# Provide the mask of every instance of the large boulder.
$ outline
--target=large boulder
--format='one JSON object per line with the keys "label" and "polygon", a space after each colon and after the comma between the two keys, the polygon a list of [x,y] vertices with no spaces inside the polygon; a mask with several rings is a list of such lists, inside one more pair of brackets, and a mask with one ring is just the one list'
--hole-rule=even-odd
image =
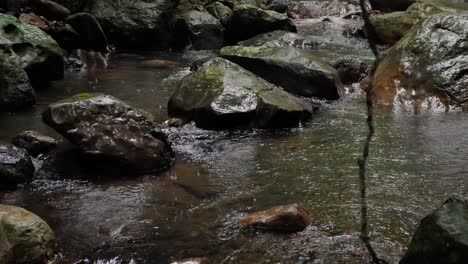
{"label": "large boulder", "polygon": [[118,1],[112,0],[91,1],[91,2],[86,10],[97,18],[105,32],[110,42],[118,47],[136,48],[143,47],[154,47],[159,48],[168,47],[170,34],[169,29],[169,24],[172,15],[179,1],[169,0],[122,0]]}
{"label": "large boulder", "polygon": [[289,205],[279,206],[245,215],[240,220],[241,226],[266,230],[284,232],[295,232],[304,230],[309,225],[313,222],[311,215],[306,208],[298,204],[291,204]]}
{"label": "large boulder", "polygon": [[276,30],[282,30],[296,32],[297,29],[287,15],[278,13],[274,11],[264,10],[248,4],[234,6],[233,15],[230,22],[226,27],[226,40],[232,44],[255,36],[259,34]]}
{"label": "large boulder", "polygon": [[301,96],[332,100],[337,99],[343,94],[344,90],[343,85],[338,76],[338,72],[324,61],[308,52],[292,47],[257,47],[235,46],[228,46],[220,50],[220,56],[240,65],[258,75],[268,81],[282,87],[287,91]]}
{"label": "large boulder", "polygon": [[394,103],[414,103],[416,108],[420,106],[429,107],[446,107],[450,106],[468,109],[468,12],[461,12],[457,13],[442,13],[431,16],[412,28],[408,34],[390,49],[376,70],[374,82],[373,99],[381,103],[390,105]]}
{"label": "large boulder", "polygon": [[35,263],[46,263],[54,257],[54,244],[55,236],[48,224],[36,215],[22,208],[13,206],[4,205],[0,205],[0,263],[16,263],[20,264]]}
{"label": "large boulder", "polygon": [[381,42],[393,45],[399,40],[416,24],[421,20],[434,14],[444,12],[468,11],[468,4],[455,4],[439,0],[422,0],[413,4],[405,11],[394,12],[380,15],[375,15],[370,18],[371,23],[375,29],[377,36]]}
{"label": "large boulder", "polygon": [[289,127],[296,126],[302,121],[311,116],[312,108],[308,103],[301,99],[293,96],[276,86],[258,77],[252,73],[233,63],[220,58],[214,58],[203,65],[201,69],[188,75],[182,79],[177,89],[170,99],[168,105],[168,112],[170,116],[183,118],[187,120],[193,120],[199,127],[211,129],[223,129],[257,127],[261,128],[272,127]]}
{"label": "large boulder", "polygon": [[19,184],[23,184],[29,181],[33,177],[35,169],[30,157],[27,151],[12,145],[0,144],[0,189],[10,189],[14,188]]}
{"label": "large boulder", "polygon": [[22,67],[26,72],[31,82],[42,82],[50,80],[55,80],[63,78],[64,72],[64,61],[62,51],[58,43],[43,31],[37,27],[23,22],[12,16],[0,14],[0,56],[7,56]]}
{"label": "large boulder", "polygon": [[31,106],[35,104],[36,100],[35,92],[30,83],[28,77],[26,73],[21,66],[14,62],[9,59],[4,58],[0,54],[0,73],[1,71],[0,80],[0,109],[10,111],[22,108]]}
{"label": "large boulder", "polygon": [[70,24],[75,31],[79,34],[80,43],[78,44],[79,48],[83,49],[90,50],[107,53],[109,44],[107,38],[100,25],[96,18],[90,14],[81,12],[70,16],[66,18],[66,23]]}
{"label": "large boulder", "polygon": [[422,220],[414,235],[406,253],[399,264],[457,264],[468,263],[468,201],[460,197],[452,197],[445,202],[440,208]]}
{"label": "large boulder", "polygon": [[344,45],[326,43],[320,38],[315,36],[311,36],[279,30],[262,34],[261,34],[245,41],[239,42],[239,45],[244,46],[284,47],[293,47],[305,50],[324,61],[337,70],[341,81],[345,84],[355,83],[361,80],[374,60],[374,56],[370,51],[366,52],[366,49],[361,49],[357,53],[355,48]]}
{"label": "large boulder", "polygon": [[198,9],[200,10],[195,10],[183,11],[177,15],[175,28],[176,40],[176,44],[179,48],[183,48],[189,45],[193,50],[201,50],[218,49],[222,47],[224,43],[224,30],[220,21],[203,8]]}
{"label": "large boulder", "polygon": [[173,152],[163,133],[156,129],[151,116],[143,111],[135,108],[120,100],[109,95],[99,94],[90,94],[84,93],[49,105],[43,113],[43,121],[56,130],[73,143],[77,145],[85,154],[104,162],[117,162],[122,165],[142,172],[155,171],[167,168],[172,162]]}

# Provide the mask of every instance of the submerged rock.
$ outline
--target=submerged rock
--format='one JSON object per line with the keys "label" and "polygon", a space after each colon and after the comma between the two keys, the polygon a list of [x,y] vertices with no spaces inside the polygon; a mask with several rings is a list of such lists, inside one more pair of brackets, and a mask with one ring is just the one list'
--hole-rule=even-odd
{"label": "submerged rock", "polygon": [[20,65],[5,57],[0,53],[0,110],[4,110],[11,111],[26,107],[30,107],[36,103],[36,97],[35,92],[30,83],[27,75]]}
{"label": "submerged rock", "polygon": [[90,14],[86,13],[77,13],[66,18],[66,23],[70,24],[73,28],[79,35],[80,39],[79,48],[88,50],[92,50],[107,53],[109,44],[107,38],[100,25],[96,18]]}
{"label": "submerged rock", "polygon": [[292,22],[285,14],[281,14],[274,11],[263,10],[252,5],[244,4],[246,5],[238,5],[234,7],[232,19],[226,27],[226,39],[228,43],[234,43],[251,38],[259,34],[276,30],[282,30],[296,32],[297,30]]}
{"label": "submerged rock", "polygon": [[399,264],[437,264],[441,263],[448,264],[457,264],[468,263],[468,201],[460,197],[452,197],[445,202],[440,208],[422,220],[414,235],[407,251]]}
{"label": "submerged rock", "polygon": [[73,14],[79,12],[80,12],[84,9],[86,5],[89,0],[56,0],[54,1],[67,8]]}
{"label": "submerged rock", "polygon": [[53,138],[43,135],[36,131],[23,131],[15,137],[12,141],[13,144],[19,147],[27,150],[30,154],[35,155],[46,153],[57,146],[58,142]]}
{"label": "submerged rock", "polygon": [[282,206],[274,207],[270,209],[253,213],[242,217],[240,220],[242,226],[274,231],[287,232],[296,232],[304,230],[309,225],[313,222],[309,212],[302,205],[296,204],[291,204]]}
{"label": "submerged rock", "polygon": [[[123,166],[133,168],[140,172],[157,171],[169,167],[172,163],[173,152],[163,133],[156,129],[151,116],[144,112],[132,107],[126,103],[109,95],[99,94],[81,94],[49,105],[43,114],[43,121],[56,130],[76,145],[86,154],[104,161],[114,161]],[[116,163],[110,163],[114,167]]]}
{"label": "submerged rock", "polygon": [[169,24],[170,18],[177,5],[178,1],[168,0],[154,0],[150,1],[142,0],[122,0],[118,1],[112,0],[102,0],[98,1],[91,1],[89,8],[84,10],[93,15],[97,18],[101,25],[110,42],[118,47],[128,47],[132,48],[143,47],[155,47],[160,48],[167,47],[169,43],[168,39],[171,33],[169,30]]}
{"label": "submerged rock", "polygon": [[308,97],[313,97],[332,100],[337,99],[344,93],[343,85],[339,78],[337,71],[325,62],[308,52],[291,47],[255,47],[232,46],[221,49],[220,56],[240,65],[258,75],[268,81],[282,87],[287,91],[297,95]]}
{"label": "submerged rock", "polygon": [[54,244],[55,236],[48,224],[36,215],[22,208],[13,206],[4,205],[0,205],[0,263],[46,263],[54,257]]}
{"label": "submerged rock", "polygon": [[55,80],[63,78],[64,72],[64,61],[62,51],[60,47],[55,40],[54,40],[42,30],[35,26],[24,23],[12,16],[0,14],[0,56],[8,57],[12,60],[20,65],[26,72],[31,82],[42,82],[50,80]]}
{"label": "submerged rock", "polygon": [[27,151],[12,145],[0,144],[0,189],[10,189],[14,188],[19,184],[23,184],[29,181],[33,177],[34,173],[34,166],[29,155]]}
{"label": "submerged rock", "polygon": [[195,50],[200,50],[217,49],[222,47],[224,43],[224,35],[222,23],[217,18],[213,16],[207,11],[203,9],[198,10],[190,10],[177,15],[177,19],[175,28],[176,36],[176,43],[179,48],[183,48],[187,46]]}
{"label": "submerged rock", "polygon": [[447,105],[468,109],[468,12],[459,12],[457,13],[442,13],[431,16],[415,27],[402,39],[388,51],[385,57],[378,67],[375,74],[373,96],[374,100],[384,104],[403,103],[412,103],[417,107],[443,107]]}
{"label": "submerged rock", "polygon": [[257,127],[263,128],[270,127],[294,127],[304,120],[311,116],[312,108],[307,102],[290,94],[237,65],[221,58],[215,58],[205,64],[203,68],[184,77],[175,92],[171,97],[168,104],[168,112],[170,116],[183,118],[189,121],[194,120],[198,127],[214,129]]}
{"label": "submerged rock", "polygon": [[269,10],[275,11],[281,13],[287,13],[290,9],[292,6],[292,1],[290,0],[262,0],[262,8]]}

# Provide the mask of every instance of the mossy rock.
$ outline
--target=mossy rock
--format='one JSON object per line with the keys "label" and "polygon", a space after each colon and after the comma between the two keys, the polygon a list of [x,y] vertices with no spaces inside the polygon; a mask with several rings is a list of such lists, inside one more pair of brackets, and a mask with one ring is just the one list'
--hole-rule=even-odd
{"label": "mossy rock", "polygon": [[0,205],[0,263],[47,263],[54,255],[54,242],[55,236],[48,224],[36,215],[22,208],[13,206],[4,205]]}
{"label": "mossy rock", "polygon": [[36,97],[35,92],[30,83],[27,75],[20,65],[14,62],[0,54],[0,73],[1,71],[0,80],[0,109],[10,111],[17,110],[21,108],[30,107],[36,103]]}
{"label": "mossy rock", "polygon": [[64,72],[64,62],[62,50],[56,41],[38,27],[24,23],[12,16],[0,14],[0,56],[7,57],[20,65],[26,72],[31,82],[41,82],[51,80],[55,80],[63,78]]}
{"label": "mossy rock", "polygon": [[312,112],[312,107],[305,101],[289,94],[282,89],[258,77],[254,74],[231,62],[220,58],[214,58],[203,65],[201,69],[188,75],[182,79],[177,89],[170,99],[168,105],[168,111],[170,116],[183,118],[187,120],[193,120],[199,127],[211,129],[229,129],[257,127],[261,128],[274,127],[291,127],[298,126],[300,122],[310,117]]}

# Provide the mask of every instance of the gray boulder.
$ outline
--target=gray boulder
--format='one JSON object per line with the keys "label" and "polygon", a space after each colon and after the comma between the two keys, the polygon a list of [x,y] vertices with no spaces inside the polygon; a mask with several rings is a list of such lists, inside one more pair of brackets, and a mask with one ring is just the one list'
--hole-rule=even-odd
{"label": "gray boulder", "polygon": [[239,41],[246,40],[259,34],[276,30],[282,30],[296,32],[297,30],[291,20],[285,15],[274,11],[264,10],[251,5],[245,4],[235,6],[233,10],[233,15],[231,21],[226,27],[226,39],[230,44],[236,43]]}
{"label": "gray boulder", "polygon": [[287,91],[296,95],[308,97],[313,97],[321,99],[334,100],[339,98],[345,92],[337,71],[325,62],[308,52],[292,47],[258,47],[230,46],[221,49],[220,56],[233,62],[249,70],[268,81],[282,87]]}
{"label": "gray boulder", "polygon": [[[56,130],[82,150],[86,154],[102,162],[103,166],[119,164],[123,167],[128,167],[141,172],[157,171],[169,167],[172,163],[173,152],[163,133],[156,129],[151,116],[143,111],[133,107],[122,101],[109,95],[84,93],[49,105],[43,113],[43,121]],[[109,161],[113,163],[105,164]]]}
{"label": "gray boulder", "polygon": [[468,203],[466,199],[459,197],[452,197],[445,202],[440,208],[422,220],[414,235],[407,251],[399,264],[459,264],[468,263]]}
{"label": "gray boulder", "polygon": [[301,121],[305,120],[311,116],[312,108],[308,103],[301,99],[293,96],[276,86],[258,77],[254,74],[231,62],[220,58],[215,58],[204,64],[201,69],[188,75],[182,79],[177,89],[170,99],[168,105],[168,112],[170,116],[182,118],[186,120],[194,120],[198,127],[213,129],[227,129],[257,127],[261,128],[274,127],[291,127],[298,126]]}
{"label": "gray boulder", "polygon": [[167,0],[154,0],[150,1],[144,0],[121,0],[119,1],[111,0],[90,1],[88,8],[84,10],[97,18],[110,42],[118,47],[135,48],[147,47],[162,48],[167,47],[170,43],[169,39],[171,34],[169,24],[174,11],[179,1]]}

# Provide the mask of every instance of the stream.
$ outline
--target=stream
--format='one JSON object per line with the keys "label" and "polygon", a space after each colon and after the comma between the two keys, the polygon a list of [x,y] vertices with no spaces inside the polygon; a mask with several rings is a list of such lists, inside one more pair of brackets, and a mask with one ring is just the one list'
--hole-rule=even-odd
{"label": "stream", "polygon": [[[366,254],[356,234],[359,230],[359,186],[357,161],[366,133],[364,96],[357,92],[350,92],[340,100],[323,106],[310,121],[295,129],[231,131],[214,132],[198,129],[192,125],[165,129],[171,139],[177,157],[174,166],[159,174],[138,176],[128,172],[110,171],[88,163],[64,139],[55,158],[46,161],[36,160],[38,166],[37,179],[29,186],[13,191],[0,191],[1,203],[24,207],[43,218],[55,232],[59,257],[65,263],[165,263],[189,257],[206,257],[217,263],[366,263],[360,255]],[[435,109],[417,111],[403,107],[390,109],[378,109],[376,115],[376,136],[372,143],[368,179],[370,231],[378,242],[378,250],[391,263],[396,263],[420,220],[437,207],[451,194],[467,194],[468,148],[468,113]],[[83,92],[102,92],[117,97],[154,114],[159,124],[167,119],[167,101],[177,86],[177,81],[188,73],[192,61],[214,55],[210,52],[130,52],[119,50],[109,55],[107,67],[97,66],[81,72],[67,72],[64,80],[38,91],[38,103],[33,110],[0,115],[0,141],[9,142],[13,136],[24,130],[36,130],[60,139],[58,134],[42,122],[41,113],[49,103]],[[301,233],[290,235],[243,231],[237,221],[245,213],[294,202],[303,204],[312,214],[316,223]],[[177,61],[178,67],[159,69],[147,67],[143,62],[155,59]]]}

